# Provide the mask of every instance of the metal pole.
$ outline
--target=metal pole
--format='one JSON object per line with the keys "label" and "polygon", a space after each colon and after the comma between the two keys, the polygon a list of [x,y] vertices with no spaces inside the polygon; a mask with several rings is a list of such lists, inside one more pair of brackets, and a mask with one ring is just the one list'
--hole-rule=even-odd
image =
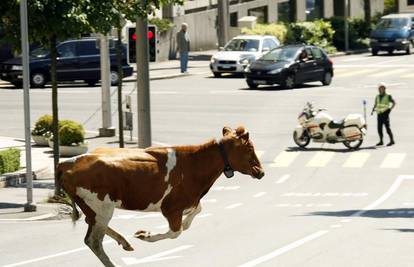
{"label": "metal pole", "polygon": [[151,138],[151,127],[150,104],[150,94],[149,71],[148,28],[147,17],[138,17],[136,21],[136,58],[137,74],[137,86],[138,92],[137,97],[138,117],[138,146],[141,148],[149,147],[152,143]]}
{"label": "metal pole", "polygon": [[99,135],[101,136],[108,137],[115,136],[115,129],[112,125],[111,108],[111,103],[110,88],[111,84],[110,77],[110,67],[108,39],[106,34],[100,34],[100,51],[101,79],[102,101],[102,128],[99,129]]}
{"label": "metal pole", "polygon": [[349,4],[348,0],[344,0],[344,36],[345,48],[345,52],[348,52],[349,48],[349,27],[348,23],[349,9]]}
{"label": "metal pole", "polygon": [[30,122],[30,98],[29,91],[30,87],[29,82],[30,73],[29,64],[29,51],[28,32],[27,9],[27,0],[21,0],[20,5],[21,38],[22,57],[23,69],[23,79],[24,97],[24,101],[25,141],[26,165],[27,192],[27,202],[24,207],[24,211],[31,212],[36,211],[36,206],[33,202],[33,188],[31,158],[31,145]]}
{"label": "metal pole", "polygon": [[217,13],[218,11],[218,23],[217,25],[219,33],[219,47],[224,47],[228,40],[229,23],[228,4],[228,0],[218,0]]}

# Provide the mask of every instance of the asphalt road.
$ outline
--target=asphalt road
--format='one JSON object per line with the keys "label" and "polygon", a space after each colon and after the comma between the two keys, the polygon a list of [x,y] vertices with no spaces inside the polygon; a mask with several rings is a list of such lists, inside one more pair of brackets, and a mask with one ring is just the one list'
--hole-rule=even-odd
{"label": "asphalt road", "polygon": [[[207,69],[205,75],[196,75],[170,80],[160,80],[151,82],[152,128],[154,141],[167,144],[190,144],[201,143],[211,138],[219,138],[223,126],[246,125],[266,172],[266,176],[260,181],[238,174],[232,179],[221,177],[203,200],[203,211],[195,218],[192,227],[175,240],[147,243],[133,238],[133,233],[140,229],[162,232],[166,231],[166,221],[158,215],[123,211],[117,211],[110,225],[129,239],[136,251],[128,253],[109,239],[104,247],[112,259],[122,266],[244,266],[402,266],[413,266],[414,232],[414,198],[411,192],[414,185],[414,172],[411,167],[414,157],[412,137],[414,56],[398,55],[373,57],[367,54],[334,58],[335,76],[332,84],[327,87],[314,83],[292,90],[282,90],[277,86],[248,90],[243,79],[234,77],[212,78]],[[362,100],[368,100],[368,111],[372,108],[378,81],[386,81],[397,105],[391,116],[391,124],[395,134],[396,146],[374,148],[378,138],[376,132],[376,118],[368,115],[368,135],[359,151],[349,152],[341,144],[331,145],[311,144],[308,150],[297,150],[291,138],[297,116],[307,101],[313,101],[317,107],[326,108],[338,120],[349,113],[363,112]],[[74,227],[66,221],[0,222],[0,266],[100,266],[100,262],[82,243],[87,227],[82,220]],[[69,87],[60,88],[60,117],[78,120],[91,132],[100,127],[99,88]],[[0,89],[0,136],[23,137],[22,91],[4,88]],[[32,90],[32,119],[50,111],[50,88]],[[135,109],[136,99],[133,84],[128,84],[124,93],[132,92]]]}

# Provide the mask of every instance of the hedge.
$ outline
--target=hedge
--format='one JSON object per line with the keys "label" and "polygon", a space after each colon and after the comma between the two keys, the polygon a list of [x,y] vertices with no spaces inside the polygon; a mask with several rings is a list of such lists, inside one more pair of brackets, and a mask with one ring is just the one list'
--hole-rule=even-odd
{"label": "hedge", "polygon": [[276,37],[282,44],[285,43],[288,30],[287,26],[284,24],[278,24],[272,23],[274,24],[256,24],[256,25],[254,29],[243,28],[241,31],[242,34],[248,34],[267,35],[272,35]]}
{"label": "hedge", "polygon": [[84,141],[84,136],[85,134],[82,125],[76,122],[68,120],[64,120],[66,121],[61,121],[59,131],[59,139],[60,145],[66,146],[77,145],[82,144]]}
{"label": "hedge", "polygon": [[[374,26],[374,23],[367,23],[364,19],[360,18],[348,18],[349,40],[349,49],[358,49],[365,48],[369,47],[369,40],[368,40],[370,33]],[[335,32],[333,38],[333,42],[334,46],[341,50],[344,49],[344,21],[343,17],[333,17],[329,19]]]}
{"label": "hedge", "polygon": [[11,148],[11,149],[0,151],[0,174],[12,172],[17,171],[20,167],[20,151],[19,149]]}
{"label": "hedge", "polygon": [[51,133],[52,131],[53,117],[50,115],[44,115],[40,117],[39,117],[35,124],[35,126],[33,130],[32,131],[32,135],[46,136],[46,135]]}

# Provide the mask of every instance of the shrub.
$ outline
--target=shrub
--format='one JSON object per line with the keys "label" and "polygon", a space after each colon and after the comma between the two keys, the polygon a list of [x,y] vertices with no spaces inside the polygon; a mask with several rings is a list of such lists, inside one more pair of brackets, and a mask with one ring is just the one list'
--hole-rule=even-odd
{"label": "shrub", "polygon": [[243,28],[240,33],[247,34],[268,35],[272,35],[276,37],[281,43],[285,43],[286,39],[287,32],[287,28],[285,24],[279,24],[256,24],[255,28],[253,29]]}
{"label": "shrub", "polygon": [[84,136],[85,134],[82,125],[76,122],[67,120],[62,123],[60,128],[59,129],[59,139],[60,145],[66,146],[83,144],[84,140]]}
{"label": "shrub", "polygon": [[51,115],[44,115],[40,117],[39,117],[35,124],[35,128],[32,131],[32,135],[46,136],[52,132],[52,128],[53,118]]}
{"label": "shrub", "polygon": [[[363,48],[367,48],[369,43],[367,39],[368,39],[371,31],[373,27],[373,23],[367,23],[364,19],[360,18],[348,18],[349,40],[349,48],[354,49]],[[329,19],[335,32],[333,39],[333,44],[339,49],[344,49],[345,46],[344,41],[344,21],[343,17],[334,17]]]}
{"label": "shrub", "polygon": [[20,151],[19,149],[11,148],[11,149],[0,151],[0,174],[17,171],[20,167]]}
{"label": "shrub", "polygon": [[331,23],[328,21],[320,20],[316,20],[311,22],[302,22],[290,23],[288,28],[287,39],[287,43],[303,43],[315,45],[321,47],[329,52],[333,52],[336,50],[333,46],[333,37],[335,32],[332,27]]}
{"label": "shrub", "polygon": [[169,20],[167,19],[163,19],[156,17],[154,17],[149,19],[148,23],[156,26],[158,32],[162,33],[167,31],[175,25]]}

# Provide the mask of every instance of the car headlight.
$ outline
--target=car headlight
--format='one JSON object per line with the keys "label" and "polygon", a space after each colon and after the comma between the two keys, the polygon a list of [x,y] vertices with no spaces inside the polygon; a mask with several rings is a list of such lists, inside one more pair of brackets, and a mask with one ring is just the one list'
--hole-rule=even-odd
{"label": "car headlight", "polygon": [[217,62],[215,61],[217,60],[213,57],[212,56],[210,62],[213,63]]}
{"label": "car headlight", "polygon": [[398,38],[394,41],[399,42],[404,42],[408,40],[405,38]]}
{"label": "car headlight", "polygon": [[22,65],[12,65],[11,70],[22,70],[23,69]]}
{"label": "car headlight", "polygon": [[281,72],[283,70],[279,68],[280,69],[275,69],[268,72],[268,74],[276,74]]}
{"label": "car headlight", "polygon": [[244,59],[240,59],[239,62],[240,63],[246,65],[250,63],[249,59],[247,58],[242,58]]}

